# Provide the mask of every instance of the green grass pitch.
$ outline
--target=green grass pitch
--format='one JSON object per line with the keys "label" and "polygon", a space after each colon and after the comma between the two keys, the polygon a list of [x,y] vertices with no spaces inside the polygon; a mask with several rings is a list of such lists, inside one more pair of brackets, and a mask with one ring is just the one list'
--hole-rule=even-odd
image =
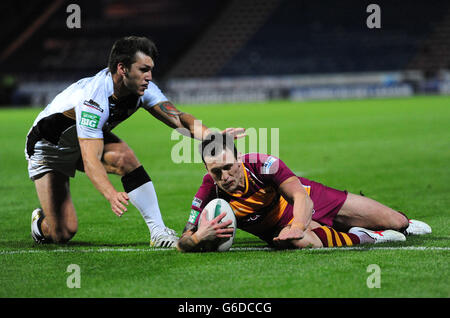
{"label": "green grass pitch", "polygon": [[[404,243],[366,246],[361,249],[339,249],[284,251],[260,250],[266,243],[238,229],[232,252],[219,253],[183,254],[173,250],[157,250],[150,248],[148,231],[138,211],[133,207],[120,219],[110,211],[108,202],[97,192],[84,174],[80,173],[71,182],[71,190],[78,216],[79,230],[71,242],[62,246],[34,244],[30,236],[30,212],[39,205],[33,184],[28,178],[23,149],[27,132],[40,109],[0,109],[0,218],[0,297],[173,297],[177,298],[204,297],[244,298],[263,297],[275,298],[320,297],[433,297],[446,298],[450,296],[449,264],[450,148],[450,97],[415,97],[413,98],[302,102],[278,102],[201,106],[179,105],[179,109],[191,113],[211,127],[279,128],[279,156],[297,173],[332,187],[366,195],[431,225],[433,233],[427,236],[409,237]],[[113,131],[132,147],[154,182],[166,225],[181,233],[189,214],[191,201],[205,173],[201,163],[173,163],[170,153],[179,140],[171,140],[171,130],[141,110]],[[67,266],[76,263],[81,269],[81,288],[67,288]],[[379,265],[381,288],[368,288],[367,281],[372,272],[366,270],[370,264]],[[111,175],[114,186],[121,190],[120,178]]]}

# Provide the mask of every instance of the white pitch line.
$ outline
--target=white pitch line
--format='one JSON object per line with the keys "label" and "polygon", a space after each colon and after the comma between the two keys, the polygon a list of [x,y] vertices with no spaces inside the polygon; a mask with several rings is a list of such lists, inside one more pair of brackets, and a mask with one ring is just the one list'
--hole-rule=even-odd
{"label": "white pitch line", "polygon": [[[93,253],[116,252],[158,252],[171,251],[174,249],[156,248],[147,249],[129,248],[101,248],[97,249],[65,249],[45,250],[41,249],[31,250],[4,250],[0,251],[0,255],[26,254],[49,253]],[[361,250],[365,251],[380,250],[395,250],[420,251],[441,250],[446,251],[450,250],[450,247],[429,247],[417,246],[395,247],[369,247],[355,246],[353,247],[341,247],[313,248],[297,250],[288,250],[292,252],[305,252],[328,251],[334,250],[335,251]],[[269,247],[235,247],[230,249],[230,251],[279,251]]]}

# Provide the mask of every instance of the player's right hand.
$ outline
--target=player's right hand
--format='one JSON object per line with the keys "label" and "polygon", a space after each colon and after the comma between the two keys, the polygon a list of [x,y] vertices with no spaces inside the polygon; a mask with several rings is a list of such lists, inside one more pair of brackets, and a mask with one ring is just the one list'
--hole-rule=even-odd
{"label": "player's right hand", "polygon": [[128,202],[129,198],[127,193],[125,192],[115,192],[107,199],[110,203],[112,211],[119,217],[121,217],[127,210],[126,206],[128,206]]}

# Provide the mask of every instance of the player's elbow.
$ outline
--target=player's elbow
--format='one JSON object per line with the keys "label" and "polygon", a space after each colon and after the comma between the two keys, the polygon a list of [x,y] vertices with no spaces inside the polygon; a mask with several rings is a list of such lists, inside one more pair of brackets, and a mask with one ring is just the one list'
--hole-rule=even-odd
{"label": "player's elbow", "polygon": [[50,235],[50,237],[53,243],[58,244],[65,244],[72,239],[75,235],[77,231],[76,227],[72,229],[69,228],[65,229],[58,229],[53,231]]}

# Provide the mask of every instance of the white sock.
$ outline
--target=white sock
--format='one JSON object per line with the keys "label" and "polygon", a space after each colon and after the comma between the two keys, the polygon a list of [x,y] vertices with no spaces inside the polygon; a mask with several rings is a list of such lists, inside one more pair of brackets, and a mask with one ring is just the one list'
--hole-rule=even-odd
{"label": "white sock", "polygon": [[165,226],[161,214],[159,207],[157,196],[152,182],[150,181],[138,187],[132,191],[128,193],[131,203],[139,210],[145,221],[148,227],[152,237],[159,234],[164,230]]}

